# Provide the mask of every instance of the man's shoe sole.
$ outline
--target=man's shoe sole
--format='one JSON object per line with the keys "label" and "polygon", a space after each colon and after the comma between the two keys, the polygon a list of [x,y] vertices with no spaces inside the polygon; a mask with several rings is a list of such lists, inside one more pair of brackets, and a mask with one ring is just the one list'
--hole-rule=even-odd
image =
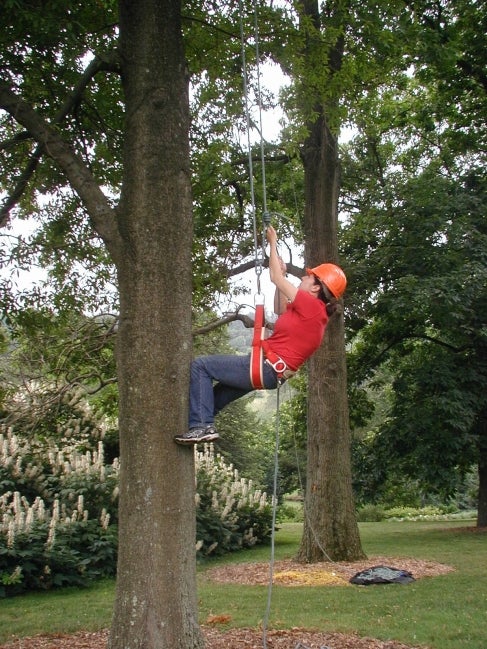
{"label": "man's shoe sole", "polygon": [[213,433],[209,433],[205,435],[198,438],[188,439],[181,437],[174,437],[175,443],[182,445],[194,445],[200,443],[204,443],[212,441],[219,439],[219,434],[215,432]]}

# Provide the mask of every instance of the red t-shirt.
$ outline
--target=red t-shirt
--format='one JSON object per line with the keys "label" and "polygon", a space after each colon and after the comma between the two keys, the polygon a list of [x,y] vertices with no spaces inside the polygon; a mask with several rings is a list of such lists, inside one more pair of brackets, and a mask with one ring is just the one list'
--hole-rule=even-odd
{"label": "red t-shirt", "polygon": [[269,349],[282,358],[291,370],[297,370],[316,350],[320,346],[328,320],[328,317],[324,303],[303,290],[298,290],[294,300],[287,307],[286,311],[277,319],[272,335],[262,343],[264,352]]}

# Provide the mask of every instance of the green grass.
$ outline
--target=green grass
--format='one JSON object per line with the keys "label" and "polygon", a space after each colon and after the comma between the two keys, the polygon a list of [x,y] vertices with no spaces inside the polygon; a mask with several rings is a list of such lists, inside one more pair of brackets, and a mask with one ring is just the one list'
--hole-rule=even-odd
{"label": "green grass", "polygon": [[[434,560],[454,566],[456,571],[443,576],[421,579],[409,585],[309,587],[283,587],[273,586],[269,624],[270,628],[303,627],[316,630],[351,632],[382,639],[394,639],[413,646],[423,645],[436,649],[485,649],[487,644],[487,544],[485,535],[462,530],[467,523],[460,521],[455,523],[400,522],[364,523],[360,525],[363,547],[368,555],[403,556]],[[49,632],[70,632],[78,630],[94,630],[109,627],[114,594],[113,581],[103,581],[88,589],[31,594],[7,600],[0,600],[0,642],[17,637]],[[200,620],[203,624],[208,615],[231,615],[231,626],[257,627],[265,616],[268,587],[215,584],[205,577],[205,568],[228,563],[254,561],[269,561],[270,549],[259,547],[199,566]],[[301,529],[299,524],[283,524],[276,537],[276,560],[293,557],[300,541]]]}
{"label": "green grass", "polygon": [[94,631],[109,627],[114,597],[114,580],[101,580],[91,587],[82,589],[70,588],[46,592],[32,593],[7,599],[0,599],[0,643],[16,638],[48,633],[68,633],[84,630]]}

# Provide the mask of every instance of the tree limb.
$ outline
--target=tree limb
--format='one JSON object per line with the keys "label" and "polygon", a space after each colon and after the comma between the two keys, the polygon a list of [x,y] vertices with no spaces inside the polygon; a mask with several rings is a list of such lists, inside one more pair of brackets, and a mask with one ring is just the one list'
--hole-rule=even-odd
{"label": "tree limb", "polygon": [[[222,317],[214,320],[204,325],[193,330],[192,334],[195,336],[201,335],[209,332],[231,322],[237,321],[241,321],[245,328],[254,328],[254,318],[248,315],[240,313],[239,309],[236,311],[227,313]],[[266,323],[266,328],[271,329],[274,327],[273,323]]]}
{"label": "tree limb", "polygon": [[392,348],[406,340],[412,339],[425,340],[445,348],[455,353],[460,353],[468,349],[469,345],[464,345],[460,347],[456,347],[449,343],[425,334],[413,334],[411,335],[392,340],[388,345],[379,352],[375,357],[371,363],[371,366],[376,366],[380,363],[382,359]]}
{"label": "tree limb", "polygon": [[14,93],[5,81],[0,80],[0,107],[12,115],[16,121],[24,126],[30,134],[39,144],[43,151],[53,159],[65,173],[73,188],[77,192],[85,206],[90,217],[93,227],[103,240],[115,261],[120,247],[120,236],[117,229],[115,212],[81,157],[75,153],[54,128],[38,115],[27,102]]}
{"label": "tree limb", "polygon": [[[118,56],[118,52],[114,51],[104,56],[95,56],[87,67],[74,88],[54,117],[52,123],[55,124],[60,124],[65,118],[79,104],[85,89],[97,73],[102,70],[111,71],[119,71]],[[21,197],[30,179],[33,175],[36,169],[43,152],[42,144],[38,144],[31,156],[24,170],[18,179],[16,184],[12,192],[5,201],[0,211],[0,227],[4,226],[8,219],[10,211],[17,203]],[[29,132],[19,134],[14,141],[21,141],[26,139],[30,136]],[[10,146],[14,143],[10,141]]]}
{"label": "tree limb", "polygon": [[[255,260],[252,259],[244,262],[238,265],[231,268],[228,272],[227,277],[234,277],[244,273],[255,268]],[[301,278],[304,273],[303,267],[294,265],[293,263],[286,263],[287,270],[288,274],[298,278]],[[266,257],[263,261],[263,267],[268,269],[268,258]]]}

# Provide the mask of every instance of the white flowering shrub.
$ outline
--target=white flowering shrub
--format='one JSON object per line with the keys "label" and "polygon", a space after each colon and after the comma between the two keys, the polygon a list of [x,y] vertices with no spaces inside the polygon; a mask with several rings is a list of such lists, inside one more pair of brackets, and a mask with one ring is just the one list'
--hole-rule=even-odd
{"label": "white flowering shrub", "polygon": [[116,566],[117,528],[118,460],[106,467],[103,456],[103,446],[100,442],[96,452],[78,452],[71,442],[61,449],[53,443],[22,440],[10,430],[4,430],[0,435],[0,596],[13,595],[27,590],[67,585],[81,585],[96,577],[115,574]]}
{"label": "white flowering shrub", "polygon": [[214,452],[213,444],[204,445],[204,450],[195,449],[196,482],[197,552],[200,557],[204,556],[222,554],[269,541],[272,530],[272,506],[267,497],[266,493],[254,487],[251,480],[240,477],[238,471],[231,465],[227,465],[222,457]]}
{"label": "white flowering shrub", "polygon": [[[97,577],[114,575],[116,570],[117,536],[117,518],[119,463],[117,459],[107,465],[104,458],[103,445],[100,441],[95,451],[79,451],[72,437],[64,437],[62,443],[47,440],[43,442],[20,438],[11,430],[0,430],[0,597],[13,595],[30,590],[83,584]],[[202,451],[195,450],[196,473],[197,551],[199,557],[226,553],[268,541],[271,534],[272,510],[265,493],[254,487],[251,481],[240,477],[237,471],[214,452],[213,445],[208,445]]]}

